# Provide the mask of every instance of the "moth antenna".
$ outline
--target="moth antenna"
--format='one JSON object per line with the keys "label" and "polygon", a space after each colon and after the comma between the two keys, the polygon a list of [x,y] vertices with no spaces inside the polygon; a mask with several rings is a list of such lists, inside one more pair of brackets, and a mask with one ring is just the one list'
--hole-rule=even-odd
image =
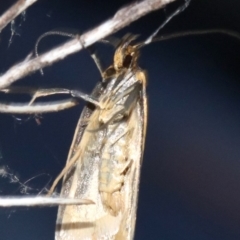
{"label": "moth antenna", "polygon": [[145,41],[138,44],[137,45],[138,48],[145,46],[150,43],[155,42],[168,40],[182,37],[199,35],[212,34],[222,34],[238,39],[236,40],[240,40],[240,33],[237,32],[232,30],[224,29],[215,29],[199,30],[195,30],[183,31],[170,34],[167,34],[157,37],[156,36],[161,29],[175,16],[183,11],[187,8],[190,3],[191,0],[186,0],[185,4],[181,6],[174,12],[152,33]]}
{"label": "moth antenna", "polygon": [[240,35],[238,32],[230,30],[224,29],[210,29],[208,30],[196,30],[177,32],[172,34],[168,34],[157,37],[156,37],[151,41],[154,42],[163,41],[172,39],[182,37],[199,35],[212,34],[223,34],[228,36],[233,37],[239,40],[240,40]]}
{"label": "moth antenna", "polygon": [[166,19],[152,34],[143,42],[139,44],[138,45],[139,48],[152,42],[154,38],[158,33],[171,19],[185,10],[189,5],[191,1],[192,0],[185,0],[185,3],[176,9],[173,13],[169,15]]}
{"label": "moth antenna", "polygon": [[[37,40],[35,46],[35,56],[37,57],[39,56],[38,52],[38,48],[40,41],[44,38],[48,36],[54,35],[58,35],[72,38],[76,38],[77,36],[77,34],[75,34],[59,31],[50,31],[48,32],[47,32],[41,35]],[[43,76],[43,71],[44,70],[40,69],[40,72]]]}

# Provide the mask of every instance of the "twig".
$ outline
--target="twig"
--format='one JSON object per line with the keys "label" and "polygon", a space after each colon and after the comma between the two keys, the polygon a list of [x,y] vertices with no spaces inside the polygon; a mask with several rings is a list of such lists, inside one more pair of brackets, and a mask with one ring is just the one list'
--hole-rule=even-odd
{"label": "twig", "polygon": [[63,59],[67,56],[76,52],[80,51],[83,47],[87,47],[100,40],[128,25],[132,22],[152,11],[159,9],[163,7],[167,4],[176,0],[146,0],[138,2],[138,1],[119,10],[113,17],[97,27],[91,30],[75,39],[71,40],[64,44],[34,59],[28,61],[22,62],[14,66],[8,70],[5,74],[0,77],[0,88],[6,88],[14,82],[23,77],[37,70],[41,69],[54,63],[55,62]]}
{"label": "twig", "polygon": [[8,23],[9,23],[25,10],[31,5],[38,0],[19,0],[3,14],[0,18],[0,32],[6,27]]}
{"label": "twig", "polygon": [[[10,102],[11,103],[0,103],[0,113],[21,114],[32,114],[43,113],[54,112],[70,108],[78,104],[78,101],[75,99],[83,99],[83,100],[101,108],[98,101],[93,97],[78,90],[71,90],[63,88],[41,89],[32,88],[24,87],[10,87],[12,88],[0,89],[0,92],[9,93],[7,94],[16,93],[20,94],[23,93],[28,94],[32,96],[32,98],[29,103],[22,104]],[[66,94],[70,95],[75,98],[71,98],[66,100],[52,102],[44,103],[33,104],[37,98],[42,97],[50,96],[56,94]]]}
{"label": "twig", "polygon": [[49,103],[43,102],[45,103],[38,103],[30,105],[28,104],[21,104],[5,103],[0,103],[0,112],[2,113],[21,114],[31,114],[44,113],[61,111],[61,110],[73,107],[77,105],[78,103],[78,101],[74,99],[65,99],[67,100],[55,101]]}
{"label": "twig", "polygon": [[90,200],[86,199],[77,199],[65,198],[45,197],[7,197],[5,198],[1,197],[0,200],[0,207],[26,207],[45,206],[52,206],[67,205],[71,205],[94,204],[94,202]]}

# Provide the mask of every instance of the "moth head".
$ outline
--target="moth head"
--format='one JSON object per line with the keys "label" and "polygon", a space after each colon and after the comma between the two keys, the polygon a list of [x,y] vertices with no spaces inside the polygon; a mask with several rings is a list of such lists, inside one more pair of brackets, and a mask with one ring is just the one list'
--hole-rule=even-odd
{"label": "moth head", "polygon": [[139,49],[137,45],[131,45],[129,44],[139,36],[135,35],[128,34],[124,36],[116,50],[114,56],[114,69],[117,71],[124,69],[132,68],[136,66],[138,58],[139,58]]}

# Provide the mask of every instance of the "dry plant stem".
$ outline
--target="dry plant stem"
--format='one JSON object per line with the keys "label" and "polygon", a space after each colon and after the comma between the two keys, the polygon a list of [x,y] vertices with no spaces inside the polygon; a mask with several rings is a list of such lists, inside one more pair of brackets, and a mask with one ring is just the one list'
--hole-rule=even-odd
{"label": "dry plant stem", "polygon": [[44,197],[8,197],[4,198],[0,198],[0,207],[25,207],[46,206],[50,206],[69,205],[80,205],[85,204],[83,205],[90,204],[94,204],[94,202],[90,200],[86,199],[80,199],[64,198]]}
{"label": "dry plant stem", "polygon": [[74,99],[66,99],[66,100],[50,102],[51,103],[42,102],[44,103],[32,104],[33,105],[26,104],[22,104],[4,103],[6,104],[0,103],[0,112],[2,113],[21,114],[33,114],[42,113],[55,112],[60,111],[64,109],[70,108],[77,105],[78,103],[78,101]]}
{"label": "dry plant stem", "polygon": [[70,90],[62,88],[42,89],[33,88],[21,87],[12,87],[8,89],[4,89],[0,90],[0,92],[11,93],[23,93],[32,95],[32,100],[28,103],[23,104],[15,103],[0,103],[0,113],[21,114],[32,114],[45,113],[54,111],[54,112],[62,110],[73,107],[79,103],[76,99],[70,98],[65,100],[59,101],[55,101],[48,103],[41,103],[33,104],[33,103],[36,99],[40,97],[44,97],[56,94],[71,94]]}
{"label": "dry plant stem", "polygon": [[20,63],[16,65],[11,68],[4,74],[0,78],[0,88],[6,88],[14,82],[23,77],[37,70],[41,69],[54,63],[55,62],[63,59],[67,56],[76,52],[80,51],[83,47],[87,47],[100,40],[128,25],[132,22],[136,20],[150,12],[161,8],[171,2],[176,0],[145,0],[139,2],[137,1],[121,9],[109,20],[100,25],[75,39],[71,40],[64,44],[34,59]]}
{"label": "dry plant stem", "polygon": [[30,87],[9,87],[11,88],[1,89],[0,88],[0,92],[8,93],[9,94],[13,93],[22,94],[28,94],[33,96],[37,95],[37,97],[43,96],[47,96],[57,94],[70,94],[70,90],[63,88],[54,88],[42,89]]}
{"label": "dry plant stem", "polygon": [[[77,99],[82,99],[87,102],[89,102],[95,105],[100,107],[98,101],[93,98],[87,94],[81,92],[77,90],[71,90],[62,88],[42,89],[22,87],[10,87],[12,88],[0,89],[0,92],[9,93],[7,94],[15,93],[19,93],[17,94],[23,93],[28,94],[32,96],[32,98],[29,103],[22,103],[22,104],[10,102],[11,103],[0,103],[0,113],[21,114],[30,114],[45,113],[54,111],[58,111],[73,107],[78,104]],[[56,95],[57,94],[68,94],[73,96],[75,98],[70,98],[66,100],[60,101],[56,101],[48,103],[41,103],[33,104],[38,97],[44,97],[52,95]]]}
{"label": "dry plant stem", "polygon": [[13,20],[20,14],[25,10],[31,5],[37,1],[38,0],[19,0],[3,14],[0,18],[0,32],[6,27],[8,23],[9,23]]}

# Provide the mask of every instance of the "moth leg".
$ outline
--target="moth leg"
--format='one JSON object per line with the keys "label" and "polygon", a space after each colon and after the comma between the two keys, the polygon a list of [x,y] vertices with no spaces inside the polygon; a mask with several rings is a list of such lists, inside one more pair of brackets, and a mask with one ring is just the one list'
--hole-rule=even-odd
{"label": "moth leg", "polygon": [[87,102],[89,102],[96,106],[101,107],[99,103],[95,98],[90,95],[80,92],[82,91],[76,90],[70,90],[71,95],[74,97],[80,98],[86,101]]}
{"label": "moth leg", "polygon": [[91,46],[87,47],[88,52],[89,50],[90,55],[95,63],[99,71],[102,78],[104,78],[104,73],[103,75],[104,69],[103,64],[99,57],[95,47]]}
{"label": "moth leg", "polygon": [[51,195],[53,192],[55,188],[61,179],[70,169],[76,162],[78,159],[81,153],[81,149],[78,149],[72,159],[71,158],[69,162],[67,162],[67,164],[63,169],[61,172],[54,181],[49,191],[48,192],[47,196]]}
{"label": "moth leg", "polygon": [[[99,57],[97,52],[94,46],[90,46],[86,48],[88,49],[88,50],[98,69],[101,75],[102,79],[105,79],[108,75],[109,77],[109,73],[107,74],[102,62]],[[100,42],[111,45],[115,48],[117,48],[121,41],[122,40],[118,38],[113,36],[109,36],[104,39],[100,40]]]}

